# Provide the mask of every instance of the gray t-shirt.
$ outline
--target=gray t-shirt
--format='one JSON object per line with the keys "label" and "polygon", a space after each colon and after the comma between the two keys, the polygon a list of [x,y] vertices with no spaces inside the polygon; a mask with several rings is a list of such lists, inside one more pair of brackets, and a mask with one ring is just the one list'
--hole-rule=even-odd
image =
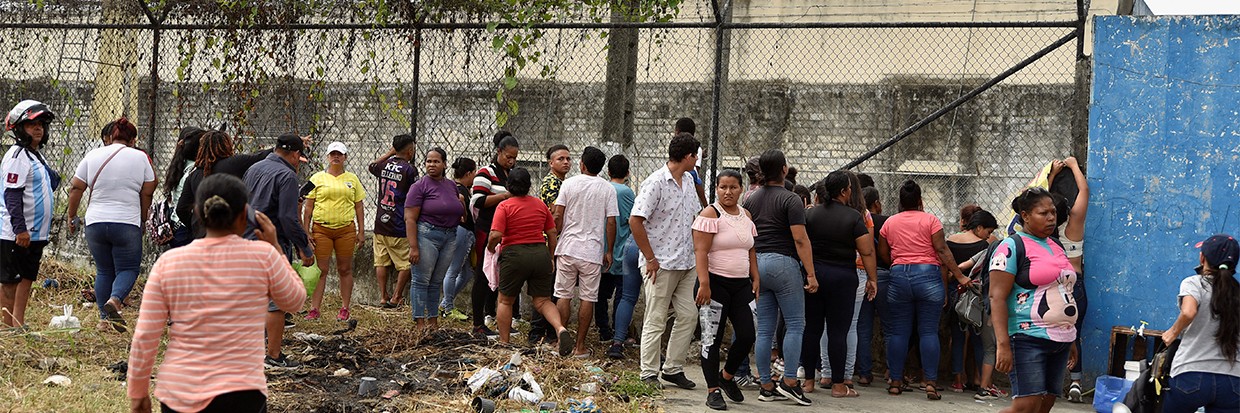
{"label": "gray t-shirt", "polygon": [[1171,376],[1175,376],[1187,372],[1205,372],[1240,377],[1240,363],[1232,363],[1228,361],[1215,341],[1214,335],[1218,328],[1218,320],[1214,318],[1210,308],[1212,295],[1212,288],[1209,280],[1200,275],[1195,275],[1182,280],[1178,297],[1192,296],[1198,303],[1197,315],[1181,335],[1182,341],[1172,363]]}

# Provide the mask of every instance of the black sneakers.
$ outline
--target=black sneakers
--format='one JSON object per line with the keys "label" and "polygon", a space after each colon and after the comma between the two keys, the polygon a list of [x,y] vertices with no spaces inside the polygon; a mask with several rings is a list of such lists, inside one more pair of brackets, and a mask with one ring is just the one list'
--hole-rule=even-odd
{"label": "black sneakers", "polygon": [[808,406],[812,405],[812,401],[807,398],[803,393],[799,384],[791,386],[787,385],[783,380],[779,380],[775,389],[784,396],[796,402],[801,405]]}
{"label": "black sneakers", "polygon": [[744,396],[738,384],[732,380],[722,379],[721,376],[720,388],[732,402],[744,402]]}
{"label": "black sneakers", "polygon": [[618,342],[614,342],[609,348],[606,353],[609,358],[616,359],[624,359],[624,348],[623,344]]}
{"label": "black sneakers", "polygon": [[683,372],[671,375],[664,373],[660,375],[662,379],[671,383],[683,389],[692,389],[696,387],[696,383],[688,379]]}
{"label": "black sneakers", "polygon": [[706,401],[706,406],[714,410],[727,410],[727,404],[722,393],[718,388],[710,393],[709,391]]}
{"label": "black sneakers", "polygon": [[489,339],[495,339],[499,338],[499,334],[484,325],[482,326],[474,327],[473,333],[477,336]]}
{"label": "black sneakers", "polygon": [[268,355],[265,358],[264,363],[267,368],[296,368],[301,365],[297,362],[287,358],[285,354],[281,353],[278,358],[273,358]]}
{"label": "black sneakers", "polygon": [[776,389],[768,390],[764,388],[760,388],[758,400],[764,402],[770,402],[787,400],[788,398],[779,393]]}

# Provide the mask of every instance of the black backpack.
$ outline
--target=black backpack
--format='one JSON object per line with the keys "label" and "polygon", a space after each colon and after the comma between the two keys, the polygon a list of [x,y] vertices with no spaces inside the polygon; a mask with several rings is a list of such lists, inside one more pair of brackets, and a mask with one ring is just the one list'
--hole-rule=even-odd
{"label": "black backpack", "polygon": [[1162,413],[1163,396],[1170,390],[1169,382],[1172,363],[1176,352],[1182,341],[1178,339],[1169,346],[1156,354],[1152,360],[1143,363],[1141,373],[1122,402],[1132,413]]}
{"label": "black backpack", "polygon": [[[981,290],[984,309],[987,316],[990,314],[990,302],[989,298],[990,284],[989,272],[990,262],[993,257],[994,252],[1003,240],[992,243],[984,253],[985,262],[975,263],[971,270],[970,277],[979,277],[982,281],[982,286]],[[1025,252],[1025,247],[1022,236],[1014,232],[1008,237],[1014,240],[1014,253],[1018,261],[1017,272],[1027,272],[1030,265],[1030,261]],[[1062,244],[1056,237],[1049,237],[1053,242],[1063,248]],[[1019,279],[1019,274],[1012,274],[1017,275]]]}

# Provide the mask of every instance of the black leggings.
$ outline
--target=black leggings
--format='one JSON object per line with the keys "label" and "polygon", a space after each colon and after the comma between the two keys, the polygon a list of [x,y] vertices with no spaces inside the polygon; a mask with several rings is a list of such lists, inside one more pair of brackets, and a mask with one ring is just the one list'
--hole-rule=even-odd
{"label": "black leggings", "polygon": [[734,376],[744,360],[746,360],[756,339],[756,333],[753,315],[749,305],[754,299],[751,280],[747,278],[729,278],[710,274],[711,300],[723,304],[721,317],[713,344],[708,348],[707,357],[700,361],[708,388],[718,388],[722,380],[719,368],[721,343],[725,335],[725,318],[731,322],[735,335],[723,370]]}
{"label": "black leggings", "polygon": [[819,287],[816,293],[806,293],[805,316],[806,325],[801,350],[801,360],[807,380],[813,380],[821,364],[821,349],[820,342],[824,329],[824,320],[828,339],[827,352],[830,364],[832,383],[839,384],[845,381],[845,367],[847,356],[847,337],[851,326],[857,288],[859,282],[854,265],[842,265],[815,261],[814,266]]}
{"label": "black leggings", "polygon": [[[266,397],[260,390],[246,390],[221,394],[214,397],[210,403],[200,412],[207,413],[217,412],[222,413],[264,413],[267,411],[266,404]],[[161,412],[166,413],[177,413],[177,411],[170,408],[166,405],[161,403]]]}

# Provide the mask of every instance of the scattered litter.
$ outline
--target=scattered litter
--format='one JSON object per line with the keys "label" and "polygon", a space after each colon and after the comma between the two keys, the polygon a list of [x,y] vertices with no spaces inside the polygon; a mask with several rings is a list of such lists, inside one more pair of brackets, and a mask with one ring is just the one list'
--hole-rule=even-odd
{"label": "scattered litter", "polygon": [[73,306],[68,304],[63,306],[63,315],[53,317],[49,324],[49,328],[54,329],[65,329],[75,333],[81,330],[81,321],[75,316],[73,316]]}
{"label": "scattered litter", "polygon": [[592,398],[587,398],[580,401],[573,399],[569,399],[567,402],[569,405],[568,413],[598,413],[602,411],[594,402]]}
{"label": "scattered litter", "polygon": [[595,394],[598,390],[598,383],[594,382],[586,382],[588,383],[583,383],[578,386],[578,388],[581,392],[589,394]]}
{"label": "scattered litter", "polygon": [[342,335],[353,331],[357,328],[358,324],[357,319],[349,319],[346,323],[346,328],[340,329],[332,332],[331,335]]}
{"label": "scattered litter", "polygon": [[43,289],[55,289],[60,287],[58,280],[54,278],[46,278],[42,284]]}
{"label": "scattered litter", "polygon": [[333,376],[338,377],[343,377],[351,375],[351,371],[345,368],[340,368],[332,373]]}
{"label": "scattered litter", "polygon": [[542,389],[531,374],[527,372],[522,375],[521,380],[521,384],[517,386],[513,386],[508,393],[508,397],[515,401],[523,403],[537,404],[544,396]]}
{"label": "scattered litter", "polygon": [[378,390],[377,383],[377,379],[373,377],[362,377],[359,382],[358,395],[364,397],[370,395]]}
{"label": "scattered litter", "polygon": [[496,405],[493,400],[485,399],[481,397],[476,397],[470,403],[472,409],[477,413],[493,413],[496,409]]}
{"label": "scattered litter", "polygon": [[387,399],[389,400],[399,395],[401,391],[397,390],[390,390],[386,392],[381,396],[383,399]]}
{"label": "scattered litter", "polygon": [[556,411],[557,403],[553,402],[543,402],[538,405],[538,412],[551,412]]}
{"label": "scattered litter", "polygon": [[467,385],[472,393],[476,393],[483,389],[487,384],[496,381],[502,380],[502,374],[499,372],[485,367],[480,369],[467,379]]}
{"label": "scattered litter", "polygon": [[319,334],[299,332],[296,332],[292,335],[294,339],[310,343],[319,342],[325,339],[325,336]]}
{"label": "scattered litter", "polygon": [[67,387],[72,384],[72,380],[68,377],[61,375],[52,375],[46,379],[41,383],[46,384],[51,384],[63,387]]}
{"label": "scattered litter", "polygon": [[108,370],[114,373],[113,379],[119,381],[125,382],[127,378],[128,367],[127,360],[122,360],[112,364],[107,367]]}

